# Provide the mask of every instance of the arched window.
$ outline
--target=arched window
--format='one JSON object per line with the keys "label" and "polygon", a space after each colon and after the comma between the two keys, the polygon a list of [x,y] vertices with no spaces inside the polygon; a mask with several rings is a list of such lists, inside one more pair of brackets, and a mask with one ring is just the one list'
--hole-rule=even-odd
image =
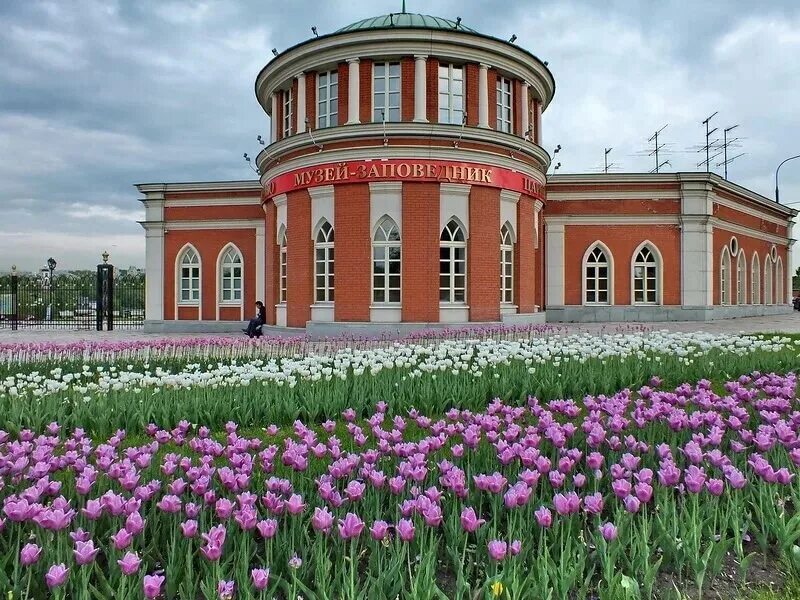
{"label": "arched window", "polygon": [[765,257],[764,272],[764,304],[773,304],[774,300],[772,292],[773,286],[773,264],[769,255]]}
{"label": "arched window", "polygon": [[220,258],[219,272],[220,280],[219,286],[221,303],[240,303],[242,299],[243,275],[243,264],[241,255],[235,246],[230,245],[222,251]]}
{"label": "arched window", "polygon": [[720,264],[720,305],[726,305],[730,303],[730,287],[731,265],[731,260],[730,253],[726,245],[723,249]]}
{"label": "arched window", "polygon": [[466,299],[466,239],[463,229],[455,219],[451,219],[441,232],[440,241],[440,302],[447,303],[464,303]]}
{"label": "arched window", "polygon": [[658,258],[652,248],[648,245],[644,245],[634,257],[633,268],[633,300],[634,304],[659,304],[659,263]]}
{"label": "arched window", "polygon": [[751,263],[751,304],[761,304],[761,292],[760,285],[761,279],[760,270],[760,261],[757,253],[754,253]]}
{"label": "arched window", "polygon": [[372,264],[373,288],[373,303],[399,303],[401,299],[401,248],[400,231],[395,221],[388,216],[384,216],[379,222],[373,238],[373,260]]}
{"label": "arched window", "polygon": [[776,297],[775,304],[782,304],[786,303],[786,299],[784,296],[784,275],[782,259],[781,257],[778,257],[776,269],[776,282],[775,286],[776,292]]}
{"label": "arched window", "polygon": [[610,304],[610,290],[611,266],[608,255],[599,245],[595,245],[587,255],[584,261],[584,283],[585,287],[584,300],[586,304]]}
{"label": "arched window", "polygon": [[279,303],[286,303],[287,299],[287,236],[286,231],[284,228],[281,233],[279,247],[280,251],[279,288]]}
{"label": "arched window", "polygon": [[179,259],[179,303],[194,304],[199,303],[200,299],[200,273],[201,265],[199,256],[194,248],[190,246],[184,250]]}
{"label": "arched window", "polygon": [[514,266],[514,245],[512,232],[509,223],[505,223],[501,229],[501,236],[500,255],[501,259],[500,270],[500,281],[501,303],[512,304],[514,300],[514,291],[513,286],[514,274],[513,270]]}
{"label": "arched window", "polygon": [[325,219],[319,227],[315,239],[315,302],[334,302],[334,231],[329,222]]}
{"label": "arched window", "polygon": [[737,268],[737,304],[742,305],[747,304],[746,295],[746,274],[747,268],[746,261],[743,250],[740,250],[738,255]]}

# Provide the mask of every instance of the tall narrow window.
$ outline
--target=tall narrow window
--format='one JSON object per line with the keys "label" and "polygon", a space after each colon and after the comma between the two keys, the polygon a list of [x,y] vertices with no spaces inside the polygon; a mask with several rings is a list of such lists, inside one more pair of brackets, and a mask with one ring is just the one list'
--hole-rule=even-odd
{"label": "tall narrow window", "polygon": [[373,67],[373,122],[401,122],[400,106],[401,98],[400,90],[401,82],[401,70],[400,63],[376,63]]}
{"label": "tall narrow window", "polygon": [[394,220],[385,215],[379,223],[373,239],[373,303],[377,304],[390,303],[399,303],[401,299],[401,246],[400,233],[397,225]]}
{"label": "tall narrow window", "polygon": [[282,304],[286,303],[287,299],[287,237],[285,229],[280,236],[280,252],[279,291],[279,302]]}
{"label": "tall narrow window", "polygon": [[292,132],[292,121],[293,117],[292,104],[292,91],[290,87],[289,89],[283,92],[284,103],[283,104],[283,138],[290,136]]}
{"label": "tall narrow window", "polygon": [[238,251],[231,245],[222,254],[220,262],[220,302],[225,303],[241,302],[242,298],[242,258]]}
{"label": "tall narrow window", "polygon": [[182,303],[197,303],[200,299],[200,261],[199,257],[194,249],[190,247],[185,250],[182,255],[179,262],[180,268],[179,295],[179,301]]}
{"label": "tall narrow window", "polygon": [[757,253],[755,253],[752,258],[751,269],[751,304],[761,304],[761,297],[760,282],[761,278],[760,273],[760,261]]}
{"label": "tall narrow window", "polygon": [[445,123],[461,125],[464,114],[463,106],[464,84],[463,67],[451,65],[440,65],[439,70],[439,123]]}
{"label": "tall narrow window", "polygon": [[633,299],[635,304],[657,304],[659,297],[659,290],[658,261],[653,251],[648,246],[644,246],[637,254],[634,259],[633,270]]}
{"label": "tall narrow window", "polygon": [[775,286],[776,292],[776,297],[775,304],[783,304],[786,302],[786,298],[784,296],[784,275],[782,259],[783,258],[779,257],[777,262],[776,271],[776,282]]}
{"label": "tall narrow window", "polygon": [[765,258],[764,271],[764,304],[773,304],[774,301],[772,292],[773,286],[773,265],[769,255]]}
{"label": "tall narrow window", "polygon": [[335,127],[338,123],[338,71],[319,72],[317,80],[317,128]]}
{"label": "tall narrow window", "polygon": [[513,283],[514,251],[513,238],[509,224],[505,223],[501,229],[501,236],[500,255],[501,259],[500,270],[500,281],[501,303],[509,304],[513,304],[514,294]]}
{"label": "tall narrow window", "polygon": [[512,80],[502,77],[497,77],[497,113],[496,130],[508,133],[512,133]]}
{"label": "tall narrow window", "polygon": [[585,280],[585,304],[610,304],[609,282],[611,273],[609,258],[600,246],[595,246],[586,258],[584,270]]}
{"label": "tall narrow window", "polygon": [[747,304],[746,295],[746,270],[747,272],[746,260],[744,256],[744,251],[740,249],[737,264],[737,304],[742,305]]}
{"label": "tall narrow window", "polygon": [[456,220],[450,220],[442,231],[440,238],[440,303],[464,303],[466,299],[466,240],[464,232]]}
{"label": "tall narrow window", "polygon": [[727,246],[723,249],[720,265],[720,304],[725,305],[730,304],[730,288],[731,260],[730,253]]}
{"label": "tall narrow window", "polygon": [[319,227],[315,240],[315,302],[334,302],[334,230],[326,219]]}

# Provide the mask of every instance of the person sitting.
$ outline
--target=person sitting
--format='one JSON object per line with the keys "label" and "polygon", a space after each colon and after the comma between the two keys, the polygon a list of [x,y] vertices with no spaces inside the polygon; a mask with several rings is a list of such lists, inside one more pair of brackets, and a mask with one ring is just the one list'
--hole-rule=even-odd
{"label": "person sitting", "polygon": [[255,317],[249,320],[247,328],[242,330],[245,333],[251,338],[261,336],[261,327],[264,325],[266,317],[266,312],[264,304],[260,301],[255,302],[257,313]]}

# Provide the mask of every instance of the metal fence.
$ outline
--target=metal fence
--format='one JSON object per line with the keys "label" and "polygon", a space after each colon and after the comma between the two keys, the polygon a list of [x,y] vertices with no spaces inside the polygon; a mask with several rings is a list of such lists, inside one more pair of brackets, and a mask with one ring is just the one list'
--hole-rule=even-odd
{"label": "metal fence", "polygon": [[82,330],[104,330],[141,327],[144,321],[145,291],[144,272],[121,271],[108,264],[98,265],[96,272],[49,273],[45,269],[40,275],[15,273],[0,278],[0,328],[17,329],[38,329],[58,328]]}

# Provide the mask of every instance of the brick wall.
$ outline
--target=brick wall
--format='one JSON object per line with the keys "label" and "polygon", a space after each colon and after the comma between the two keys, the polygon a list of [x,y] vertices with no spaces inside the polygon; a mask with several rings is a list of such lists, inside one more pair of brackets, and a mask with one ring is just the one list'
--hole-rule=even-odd
{"label": "brick wall", "polygon": [[360,111],[360,119],[362,123],[368,123],[372,122],[372,88],[373,66],[373,61],[369,59],[361,59],[359,67],[360,87],[359,101]]}
{"label": "brick wall", "polygon": [[289,192],[287,199],[287,325],[291,327],[304,327],[311,316],[310,306],[313,302],[313,243],[311,237],[311,213],[310,196],[307,190]]}
{"label": "brick wall", "polygon": [[406,122],[411,122],[414,118],[415,94],[415,61],[413,57],[403,57],[401,60],[401,119]]}
{"label": "brick wall", "polygon": [[439,60],[433,57],[428,57],[427,62],[427,82],[426,109],[428,121],[432,123],[438,123],[438,76]]}
{"label": "brick wall", "polygon": [[265,205],[265,294],[264,300],[266,312],[266,323],[272,325],[276,324],[276,312],[275,307],[279,299],[279,247],[276,242],[277,238],[277,209],[272,201],[268,201]]}
{"label": "brick wall", "polygon": [[479,121],[479,65],[472,63],[466,65],[466,97],[467,125],[472,126],[477,126]]}
{"label": "brick wall", "polygon": [[316,87],[317,81],[317,74],[314,72],[306,73],[306,103],[306,116],[311,129],[316,129],[317,127],[316,113],[317,105],[317,91]]}
{"label": "brick wall", "polygon": [[498,74],[495,69],[489,69],[487,77],[488,81],[488,113],[489,129],[496,129],[497,123],[497,86]]}
{"label": "brick wall", "polygon": [[517,238],[514,255],[515,260],[514,271],[515,302],[518,307],[519,313],[530,313],[534,311],[535,305],[536,278],[538,274],[535,261],[534,201],[531,197],[522,195],[517,205]]}
{"label": "brick wall", "polygon": [[370,195],[369,184],[339,184],[334,187],[335,233],[335,282],[336,287],[335,304],[335,321],[358,321],[365,322],[370,320],[371,270]]}
{"label": "brick wall", "polygon": [[440,186],[436,183],[403,183],[402,198],[402,321],[407,322],[438,322],[439,318],[439,216]]}
{"label": "brick wall", "polygon": [[298,102],[298,83],[295,78],[292,83],[291,92],[292,121],[290,125],[290,132],[293,136],[297,131],[297,123],[298,111],[297,106]]}
{"label": "brick wall", "polygon": [[[754,303],[769,303],[766,298],[765,271],[765,260],[774,244],[768,240],[732,232],[724,229],[715,227],[713,231],[713,303],[718,306],[721,302],[721,281],[720,276],[722,250],[724,246],[729,244],[732,237],[736,237],[740,253],[744,253],[746,261],[745,298],[747,304],[752,304],[752,262],[753,254],[757,251],[760,265],[759,270],[760,279],[759,286],[760,298]],[[737,290],[737,282],[738,278],[737,263],[738,257],[731,256],[730,294],[729,305],[734,305],[738,303]],[[786,280],[787,264],[787,255],[786,248],[776,245],[778,255],[782,260],[784,271],[783,275]],[[774,298],[777,293],[777,264],[773,264],[772,292]],[[786,283],[784,280],[782,288],[786,296]]]}
{"label": "brick wall", "polygon": [[500,189],[473,185],[470,190],[469,205],[470,233],[467,256],[467,302],[470,308],[470,321],[498,321],[500,317],[499,305],[500,299]]}
{"label": "brick wall", "polygon": [[338,63],[338,121],[341,126],[349,120],[348,111],[349,85],[349,66],[346,62]]}

